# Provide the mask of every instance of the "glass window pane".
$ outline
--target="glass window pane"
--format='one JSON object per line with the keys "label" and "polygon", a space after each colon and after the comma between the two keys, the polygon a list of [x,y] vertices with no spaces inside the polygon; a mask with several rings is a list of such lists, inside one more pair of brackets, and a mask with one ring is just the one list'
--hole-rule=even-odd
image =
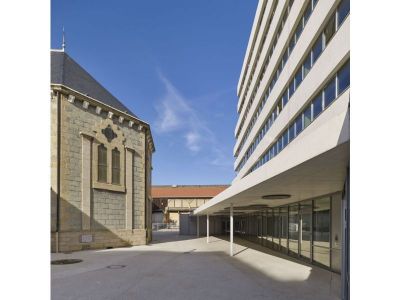
{"label": "glass window pane", "polygon": [[289,253],[293,255],[297,255],[298,253],[298,247],[299,229],[299,225],[298,206],[297,204],[295,205],[291,205],[289,208],[289,238]]}
{"label": "glass window pane", "polygon": [[301,232],[300,241],[300,250],[301,256],[307,258],[311,259],[311,248],[312,220],[312,201],[307,201],[303,202],[300,202],[300,228]]}
{"label": "glass window pane", "polygon": [[311,60],[311,51],[308,56],[306,58],[303,64],[304,76],[305,77],[306,77],[310,70],[312,65],[310,64],[312,63]]}
{"label": "glass window pane", "polygon": [[295,79],[293,78],[294,79],[290,82],[289,89],[289,98],[292,96],[295,90]]}
{"label": "glass window pane", "polygon": [[283,145],[282,143],[283,147],[282,145],[283,148],[286,147],[287,143],[288,145],[288,133],[287,131],[283,134],[282,139],[283,137]]}
{"label": "glass window pane", "polygon": [[280,239],[280,221],[279,208],[275,208],[273,209],[274,219],[273,238],[274,249],[278,250],[279,249]]}
{"label": "glass window pane", "polygon": [[289,128],[289,142],[290,142],[294,139],[295,135],[295,131],[294,127],[295,129],[295,124],[292,124]]}
{"label": "glass window pane", "polygon": [[102,144],[98,146],[98,181],[101,182],[107,182],[107,151],[106,147]]}
{"label": "glass window pane", "polygon": [[312,1],[310,1],[305,10],[304,15],[304,23],[305,25],[308,20],[310,16],[312,11],[311,2]]}
{"label": "glass window pane", "polygon": [[323,109],[322,102],[322,93],[320,93],[313,101],[313,119],[314,119],[321,113]]}
{"label": "glass window pane", "polygon": [[326,26],[324,31],[325,39],[325,47],[326,47],[332,38],[336,30],[335,23],[336,19],[335,15],[333,15]]}
{"label": "glass window pane", "polygon": [[287,103],[288,101],[287,91],[285,91],[282,97],[282,103],[284,107]]}
{"label": "glass window pane", "polygon": [[339,27],[347,16],[350,11],[350,0],[342,0],[338,8],[338,27]]}
{"label": "glass window pane", "polygon": [[330,265],[330,199],[328,196],[327,198],[319,199],[314,201],[313,214],[313,259],[317,262],[329,267]]}
{"label": "glass window pane", "polygon": [[280,230],[280,242],[281,250],[285,252],[287,251],[288,239],[288,207],[286,206],[280,208],[281,225]]}
{"label": "glass window pane", "polygon": [[272,247],[273,227],[274,224],[273,219],[273,214],[271,209],[268,209],[267,214],[267,245],[268,247]]}
{"label": "glass window pane", "polygon": [[288,50],[288,54],[289,56],[292,52],[295,45],[295,36],[293,36],[290,42]]}
{"label": "glass window pane", "polygon": [[333,101],[336,97],[336,78],[334,77],[328,84],[324,90],[325,108],[329,106]]}
{"label": "glass window pane", "polygon": [[295,76],[295,84],[296,84],[295,88],[297,89],[301,83],[303,78],[302,77],[302,68],[300,67]]}
{"label": "glass window pane", "polygon": [[314,10],[318,2],[318,0],[312,0],[313,4],[313,8]]}
{"label": "glass window pane", "polygon": [[303,24],[302,19],[301,19],[296,29],[296,34],[295,32],[296,40],[296,44],[297,42],[298,41],[303,29]]}
{"label": "glass window pane", "polygon": [[302,114],[300,114],[297,118],[295,122],[296,126],[296,137],[303,129]]}
{"label": "glass window pane", "polygon": [[313,55],[313,61],[312,65],[314,65],[317,60],[322,52],[323,48],[323,45],[322,34],[318,39],[313,47],[313,51],[312,49]]}
{"label": "glass window pane", "polygon": [[112,152],[112,183],[115,184],[120,184],[120,151],[119,153],[118,149],[113,149]]}
{"label": "glass window pane", "polygon": [[338,94],[342,93],[350,84],[350,62],[348,61],[342,68],[338,73]]}
{"label": "glass window pane", "polygon": [[284,144],[284,138],[285,134],[281,136],[279,140],[279,142],[281,146],[281,150],[285,147]]}
{"label": "glass window pane", "polygon": [[311,105],[309,105],[307,109],[304,112],[304,128],[305,128],[310,124],[312,120],[311,109]]}

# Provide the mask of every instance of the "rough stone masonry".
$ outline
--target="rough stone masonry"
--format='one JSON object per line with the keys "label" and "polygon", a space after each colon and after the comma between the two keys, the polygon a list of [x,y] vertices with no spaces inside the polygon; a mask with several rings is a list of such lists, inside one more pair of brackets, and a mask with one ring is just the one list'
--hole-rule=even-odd
{"label": "rough stone masonry", "polygon": [[151,168],[152,154],[155,150],[149,125],[138,118],[96,81],[63,51],[52,51],[51,83],[51,252],[114,247],[145,244],[151,240]]}

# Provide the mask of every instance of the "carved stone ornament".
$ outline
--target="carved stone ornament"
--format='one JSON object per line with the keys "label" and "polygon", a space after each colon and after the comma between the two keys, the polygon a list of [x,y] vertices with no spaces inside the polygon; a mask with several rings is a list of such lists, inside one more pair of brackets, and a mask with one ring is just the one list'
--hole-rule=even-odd
{"label": "carved stone ornament", "polygon": [[117,137],[117,135],[112,129],[110,125],[109,124],[106,128],[102,129],[102,132],[107,139],[108,142],[110,143],[113,139]]}
{"label": "carved stone ornament", "polygon": [[75,99],[75,96],[73,95],[69,95],[68,98],[68,102],[73,103],[74,103]]}

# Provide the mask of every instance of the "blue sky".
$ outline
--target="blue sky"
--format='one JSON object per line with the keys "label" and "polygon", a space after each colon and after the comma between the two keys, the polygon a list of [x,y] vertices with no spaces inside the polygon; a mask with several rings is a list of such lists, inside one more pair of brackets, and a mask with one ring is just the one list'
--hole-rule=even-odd
{"label": "blue sky", "polygon": [[66,33],[66,51],[105,87],[142,119],[150,123],[156,150],[153,157],[153,184],[217,184],[230,183],[234,177],[233,162],[234,130],[237,118],[236,109],[237,103],[236,88],[258,0],[213,0],[125,1],[53,0],[51,10],[51,48],[60,48],[63,25]]}

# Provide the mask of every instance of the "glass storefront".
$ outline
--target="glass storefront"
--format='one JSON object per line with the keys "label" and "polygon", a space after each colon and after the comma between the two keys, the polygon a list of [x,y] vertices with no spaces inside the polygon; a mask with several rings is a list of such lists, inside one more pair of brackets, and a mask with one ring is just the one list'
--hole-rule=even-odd
{"label": "glass storefront", "polygon": [[341,233],[341,194],[335,194],[330,196],[296,203],[274,208],[270,208],[254,213],[239,217],[234,221],[241,224],[239,234],[244,238],[258,243],[271,249],[276,250],[306,261],[314,263],[340,273],[341,269],[341,244],[342,240]]}

